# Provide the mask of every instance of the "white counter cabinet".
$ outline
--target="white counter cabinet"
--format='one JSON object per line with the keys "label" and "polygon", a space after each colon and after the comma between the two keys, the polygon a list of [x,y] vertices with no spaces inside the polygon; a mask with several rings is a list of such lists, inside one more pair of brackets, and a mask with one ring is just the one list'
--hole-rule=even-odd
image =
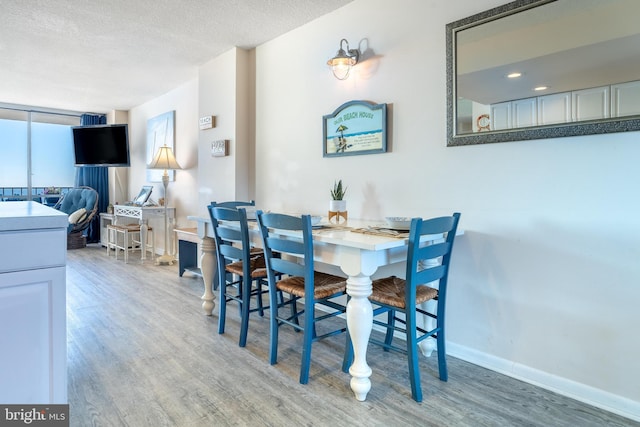
{"label": "white counter cabinet", "polygon": [[66,214],[35,202],[0,202],[0,402],[4,404],[67,404],[66,298],[66,241],[68,218]]}

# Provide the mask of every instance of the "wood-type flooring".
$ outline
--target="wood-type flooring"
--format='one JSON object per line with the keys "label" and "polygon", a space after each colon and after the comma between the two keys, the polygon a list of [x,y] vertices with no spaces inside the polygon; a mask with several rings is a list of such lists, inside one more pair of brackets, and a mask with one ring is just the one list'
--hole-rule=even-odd
{"label": "wood-type flooring", "polygon": [[67,283],[68,381],[71,426],[154,426],[474,426],[640,426],[636,422],[449,356],[449,382],[438,380],[436,357],[424,358],[421,363],[423,403],[416,403],[411,398],[406,359],[402,354],[383,351],[377,346],[369,346],[368,362],[372,369],[372,388],[365,402],[357,402],[349,386],[349,376],[340,370],[345,337],[339,336],[314,344],[309,385],[298,384],[302,335],[281,327],[278,364],[272,366],[268,364],[269,320],[252,314],[246,348],[238,347],[239,318],[236,307],[229,304],[225,335],[217,334],[218,311],[217,298],[213,316],[205,316],[201,307],[202,279],[187,273],[180,279],[176,266],[156,266],[149,260],[143,266],[133,257],[129,264],[106,255],[106,250],[98,245],[68,251]]}

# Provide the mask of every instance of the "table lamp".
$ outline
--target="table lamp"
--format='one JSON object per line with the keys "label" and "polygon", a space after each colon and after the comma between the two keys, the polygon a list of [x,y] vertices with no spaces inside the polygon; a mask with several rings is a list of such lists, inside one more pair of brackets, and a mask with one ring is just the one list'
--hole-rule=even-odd
{"label": "table lamp", "polygon": [[167,190],[169,179],[168,170],[181,169],[174,156],[172,149],[165,144],[164,146],[160,147],[152,161],[148,166],[149,169],[163,169],[164,171],[162,178],[162,181],[164,189],[164,233],[165,237],[164,252],[162,256],[156,258],[156,264],[161,265],[172,265],[176,260],[173,256],[168,253],[169,242],[168,221],[168,215],[167,211],[168,201]]}

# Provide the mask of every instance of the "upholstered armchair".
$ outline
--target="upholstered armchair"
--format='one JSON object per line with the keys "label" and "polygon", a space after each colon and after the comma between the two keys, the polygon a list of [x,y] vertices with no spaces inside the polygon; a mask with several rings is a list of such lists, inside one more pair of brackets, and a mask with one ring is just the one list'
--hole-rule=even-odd
{"label": "upholstered armchair", "polygon": [[97,213],[98,209],[98,193],[92,188],[83,186],[71,189],[62,197],[54,207],[55,208],[69,215],[69,222],[67,240],[67,249],[74,249],[86,247],[86,237],[84,233]]}

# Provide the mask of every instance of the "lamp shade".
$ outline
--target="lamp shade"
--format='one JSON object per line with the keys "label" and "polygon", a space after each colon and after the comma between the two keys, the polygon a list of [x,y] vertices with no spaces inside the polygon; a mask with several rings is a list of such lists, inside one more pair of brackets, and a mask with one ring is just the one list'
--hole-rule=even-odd
{"label": "lamp shade", "polygon": [[181,169],[174,156],[172,149],[165,145],[160,147],[158,151],[152,161],[148,166],[148,169],[162,169],[166,170]]}

